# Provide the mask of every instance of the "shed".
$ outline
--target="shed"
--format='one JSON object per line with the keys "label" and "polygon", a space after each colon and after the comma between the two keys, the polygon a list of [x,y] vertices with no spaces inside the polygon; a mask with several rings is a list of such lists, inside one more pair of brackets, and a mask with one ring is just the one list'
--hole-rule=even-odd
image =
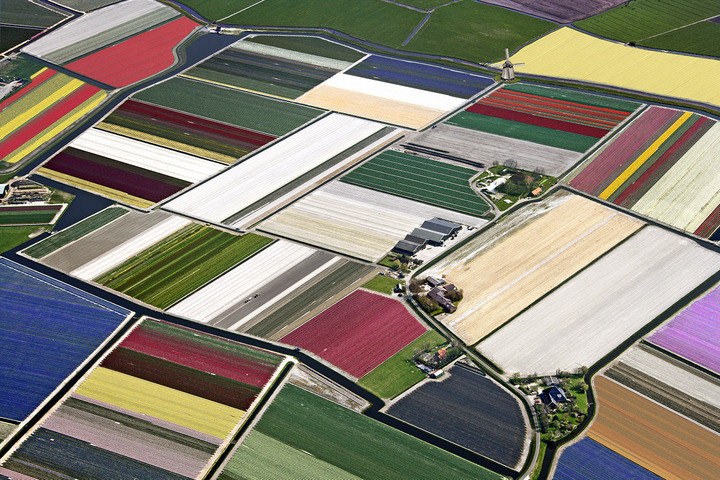
{"label": "shed", "polygon": [[486,188],[489,192],[494,193],[496,193],[496,189],[500,186],[507,182],[507,178],[503,177],[500,177],[489,184]]}
{"label": "shed", "polygon": [[445,280],[430,276],[429,275],[426,279],[427,283],[432,287],[437,287],[446,283]]}
{"label": "shed", "polygon": [[411,256],[418,252],[422,247],[422,245],[404,240],[399,240],[396,244],[391,251],[405,255]]}
{"label": "shed", "polygon": [[458,224],[444,220],[436,218],[429,220],[425,221],[421,226],[422,228],[438,232],[446,235],[450,235],[460,230],[462,226]]}
{"label": "shed", "polygon": [[542,192],[544,190],[540,187],[538,187],[532,191],[531,194],[531,195],[535,197],[539,196]]}
{"label": "shed", "polygon": [[427,241],[426,239],[412,235],[409,234],[405,236],[404,240],[408,242],[419,244],[422,248],[426,245]]}
{"label": "shed", "polygon": [[428,243],[432,245],[441,245],[447,236],[435,231],[428,230],[423,228],[415,228],[410,234],[410,235],[424,239]]}
{"label": "shed", "polygon": [[559,386],[560,384],[559,380],[557,377],[553,376],[548,376],[543,378],[545,385],[550,386]]}

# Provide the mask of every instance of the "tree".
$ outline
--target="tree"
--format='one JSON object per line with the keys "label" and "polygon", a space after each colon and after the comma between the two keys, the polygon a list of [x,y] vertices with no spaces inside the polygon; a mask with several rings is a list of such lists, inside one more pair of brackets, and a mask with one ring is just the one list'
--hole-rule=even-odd
{"label": "tree", "polygon": [[446,295],[452,302],[456,302],[462,300],[463,298],[463,292],[460,288],[456,290],[452,290],[446,291]]}
{"label": "tree", "polygon": [[409,288],[410,292],[415,293],[417,293],[421,291],[421,286],[424,282],[425,280],[417,277],[413,277],[410,281],[409,284]]}

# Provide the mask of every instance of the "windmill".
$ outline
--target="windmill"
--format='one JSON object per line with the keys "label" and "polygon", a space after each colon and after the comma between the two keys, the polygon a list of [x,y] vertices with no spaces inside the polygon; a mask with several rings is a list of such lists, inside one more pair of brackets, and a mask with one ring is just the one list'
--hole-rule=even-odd
{"label": "windmill", "polygon": [[517,66],[524,65],[524,63],[517,63],[513,64],[510,60],[509,52],[506,47],[505,52],[506,59],[502,66],[502,70],[501,79],[504,81],[511,81],[515,79],[514,66],[517,65]]}

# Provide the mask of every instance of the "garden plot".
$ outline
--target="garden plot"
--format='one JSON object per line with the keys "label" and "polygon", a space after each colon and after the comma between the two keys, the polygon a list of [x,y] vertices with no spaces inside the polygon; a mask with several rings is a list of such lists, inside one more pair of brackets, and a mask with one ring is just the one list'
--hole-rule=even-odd
{"label": "garden plot", "polygon": [[146,214],[133,211],[102,227],[43,257],[42,262],[51,267],[64,272],[72,272],[101,258],[112,252],[122,256],[126,245],[130,242],[137,245],[125,258],[121,258],[120,263],[153,242],[145,234],[150,231],[156,233],[166,231],[170,233],[181,228],[190,222],[165,212],[155,211]]}
{"label": "garden plot", "polygon": [[581,153],[551,146],[543,145],[531,142],[453,125],[447,123],[443,123],[432,129],[407,135],[403,141],[407,144],[412,143],[421,146],[439,150],[444,154],[448,154],[471,162],[489,166],[497,161],[501,165],[507,165],[515,162],[518,168],[530,171],[540,170],[544,173],[556,177],[569,168],[582,157]]}
{"label": "garden plot", "polygon": [[71,142],[66,148],[43,165],[37,172],[48,177],[83,188],[138,207],[147,207],[172,195],[195,183],[199,182],[223,169],[223,164],[95,128],[92,128]]}
{"label": "garden plot", "polygon": [[245,419],[278,376],[286,361],[283,356],[186,328],[145,318],[91,370],[29,433],[0,466],[0,473],[11,478],[29,478],[34,477],[119,479],[125,477],[167,480],[203,478],[239,430]]}
{"label": "garden plot", "polygon": [[715,373],[720,375],[720,359],[717,354],[720,349],[720,288],[716,288],[693,303],[670,321],[657,330],[647,341],[671,352]]}
{"label": "garden plot", "polygon": [[[720,105],[720,91],[706,79],[720,77],[720,60],[641,49],[602,39],[564,26],[520,49],[511,58],[512,63],[526,63],[516,68],[516,72],[572,79],[614,86],[716,105]],[[698,71],[704,71],[703,77],[694,74]]]}
{"label": "garden plot", "polygon": [[101,9],[73,20],[60,28],[42,37],[23,48],[24,52],[56,64],[66,64],[76,59],[135,35],[174,18],[180,17],[180,13],[170,7],[151,0],[128,0]]}
{"label": "garden plot", "polygon": [[357,290],[334,305],[285,336],[280,341],[287,344],[297,346],[310,351],[358,379],[372,370],[415,339],[426,332],[427,328],[418,321],[408,310],[404,304],[395,299],[364,290]]}
{"label": "garden plot", "polygon": [[486,221],[475,217],[341,182],[333,182],[311,193],[261,223],[259,229],[359,258],[372,261],[380,260],[394,245],[426,220],[436,217],[471,226],[482,226]]}
{"label": "garden plot", "polygon": [[621,356],[617,364],[605,372],[606,376],[658,402],[663,405],[720,433],[720,380],[674,359],[653,348],[641,344],[633,348]]}
{"label": "garden plot", "polygon": [[720,255],[689,240],[657,227],[647,226],[625,242],[605,255],[478,345],[478,349],[508,372],[549,374],[558,370],[571,371],[579,367],[592,365],[649,322],[720,269]]}
{"label": "garden plot", "polygon": [[444,94],[343,73],[338,73],[316,87],[299,97],[296,101],[304,104],[341,112],[414,129],[420,129],[432,123],[444,115],[462,106],[468,100]]}
{"label": "garden plot", "polygon": [[[280,240],[235,267],[170,308],[167,312],[205,323],[219,324],[226,329],[233,330],[241,328],[249,318],[243,318],[253,313],[252,308],[283,294],[282,289],[273,288],[273,282],[279,277],[287,274],[297,282],[302,280],[309,275],[319,274],[326,264],[335,260],[321,255],[314,249],[304,246]],[[244,308],[247,304],[246,299],[252,299],[253,305],[249,308]],[[314,256],[311,261],[304,262]],[[261,292],[264,298],[259,298]]]}
{"label": "garden plot", "polygon": [[3,258],[0,262],[0,302],[3,306],[3,313],[0,317],[0,338],[2,346],[3,367],[0,371],[0,417],[20,422],[33,412],[55,389],[120,327],[132,313],[125,309]]}
{"label": "garden plot", "polygon": [[443,321],[468,344],[475,343],[499,327],[633,233],[642,226],[642,222],[582,197],[561,194],[552,196],[544,201],[543,212],[507,230],[502,224],[488,230],[471,241],[469,245],[432,267],[429,273],[444,277],[464,290],[464,300],[455,312]]}
{"label": "garden plot", "polygon": [[[306,179],[307,185],[295,185],[291,183],[306,174],[324,178],[326,171],[344,167],[346,162],[353,162],[394,138],[399,133],[395,130],[383,135],[385,126],[378,123],[337,114],[331,114],[315,122],[243,161],[215,177],[167,203],[166,208],[197,218],[217,223],[227,221],[236,224],[255,211],[278,199],[272,195],[283,187],[290,188],[291,194],[297,189],[309,188],[313,183],[312,178]],[[363,144],[370,136],[373,140],[369,146]],[[353,153],[344,156],[349,149]],[[383,134],[381,138],[373,138],[377,135]],[[315,170],[323,165],[322,171]]]}
{"label": "garden plot", "polygon": [[594,380],[598,410],[592,425],[588,432],[589,437],[663,478],[673,478],[692,480],[708,479],[714,477],[720,467],[720,437],[706,428],[696,424],[604,377],[599,377]]}
{"label": "garden plot", "polygon": [[460,364],[456,364],[445,373],[450,377],[425,383],[393,404],[388,410],[388,414],[455,443],[511,468],[517,468],[522,462],[526,449],[527,426],[522,409],[517,399],[502,387],[476,369]]}

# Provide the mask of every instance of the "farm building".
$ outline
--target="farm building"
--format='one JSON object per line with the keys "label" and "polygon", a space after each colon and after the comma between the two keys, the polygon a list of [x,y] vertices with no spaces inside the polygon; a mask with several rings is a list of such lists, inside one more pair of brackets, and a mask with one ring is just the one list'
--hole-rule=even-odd
{"label": "farm building", "polygon": [[426,282],[433,288],[437,287],[446,283],[445,280],[438,278],[430,276],[426,277]]}
{"label": "farm building", "polygon": [[496,189],[500,186],[507,182],[507,178],[503,177],[502,177],[495,180],[486,187],[486,190],[491,193],[496,193]]}
{"label": "farm building", "polygon": [[419,227],[413,230],[410,235],[418,237],[423,239],[431,245],[441,245],[447,237],[447,235],[434,231]]}
{"label": "farm building", "polygon": [[438,232],[448,236],[453,234],[460,230],[462,226],[456,223],[443,220],[442,219],[434,218],[434,219],[425,221],[420,227],[422,228]]}
{"label": "farm building", "polygon": [[399,240],[393,248],[392,251],[399,254],[411,256],[415,254],[422,249],[423,245],[405,240]]}
{"label": "farm building", "polygon": [[457,309],[450,299],[446,297],[443,289],[439,287],[435,287],[428,292],[427,296],[432,299],[438,302],[438,303],[447,313],[452,313]]}
{"label": "farm building", "polygon": [[412,243],[416,243],[422,246],[423,247],[427,244],[427,240],[423,238],[409,234],[404,238],[404,240]]}

